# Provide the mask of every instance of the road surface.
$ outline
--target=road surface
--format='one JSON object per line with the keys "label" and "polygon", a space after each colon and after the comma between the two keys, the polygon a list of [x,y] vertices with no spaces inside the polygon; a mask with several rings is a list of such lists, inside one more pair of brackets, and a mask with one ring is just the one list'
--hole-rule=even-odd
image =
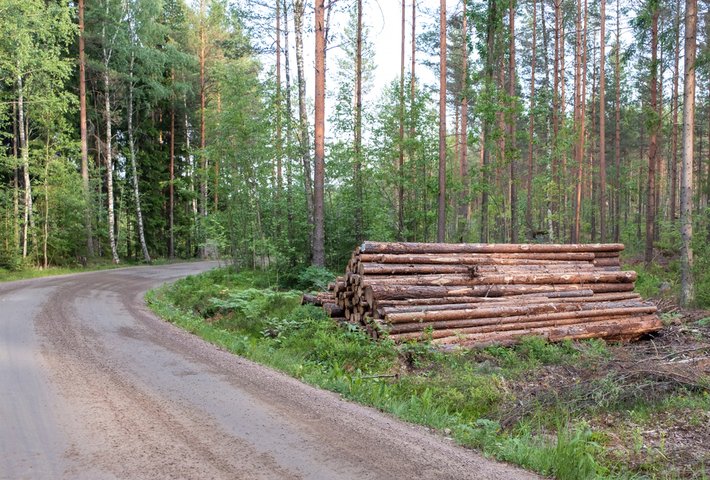
{"label": "road surface", "polygon": [[385,479],[513,479],[534,478],[530,473],[485,459],[474,452],[454,446],[451,441],[368,408],[344,401],[337,395],[315,389],[279,373],[223,351],[153,316],[142,301],[145,291],[160,284],[214,267],[215,263],[192,263],[155,267],[138,267],[0,284],[0,478],[9,479]]}

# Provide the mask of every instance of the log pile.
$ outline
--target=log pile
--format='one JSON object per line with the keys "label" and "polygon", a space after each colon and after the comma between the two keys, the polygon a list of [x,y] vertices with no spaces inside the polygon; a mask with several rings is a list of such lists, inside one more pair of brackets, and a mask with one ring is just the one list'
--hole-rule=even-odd
{"label": "log pile", "polygon": [[610,340],[632,340],[662,327],[654,305],[643,301],[634,291],[636,272],[621,270],[619,256],[623,244],[458,244],[365,242],[353,253],[344,276],[332,283],[328,292],[319,294],[311,303],[321,304],[331,316],[359,324],[376,339],[386,334],[396,342],[429,339],[435,344],[473,346],[513,343],[527,335],[542,336],[552,341],[598,337]]}

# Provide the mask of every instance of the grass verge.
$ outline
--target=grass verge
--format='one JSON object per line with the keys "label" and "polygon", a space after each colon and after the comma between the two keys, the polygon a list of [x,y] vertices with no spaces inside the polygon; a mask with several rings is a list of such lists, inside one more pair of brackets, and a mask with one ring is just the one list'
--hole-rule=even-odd
{"label": "grass verge", "polygon": [[[339,393],[345,398],[372,406],[410,422],[422,424],[485,454],[560,479],[615,478],[706,478],[704,469],[710,462],[702,434],[696,439],[697,449],[690,451],[670,449],[659,433],[679,426],[670,419],[710,420],[710,397],[702,385],[673,384],[668,378],[622,376],[628,365],[619,363],[618,352],[629,352],[629,347],[610,347],[599,341],[551,344],[535,338],[526,339],[519,346],[442,352],[425,343],[396,346],[389,341],[373,342],[352,325],[338,326],[318,308],[299,305],[301,292],[284,289],[270,273],[221,269],[185,279],[146,294],[148,303],[157,314],[206,340],[232,352],[284,372],[310,384]],[[709,335],[698,322],[695,335]]]}

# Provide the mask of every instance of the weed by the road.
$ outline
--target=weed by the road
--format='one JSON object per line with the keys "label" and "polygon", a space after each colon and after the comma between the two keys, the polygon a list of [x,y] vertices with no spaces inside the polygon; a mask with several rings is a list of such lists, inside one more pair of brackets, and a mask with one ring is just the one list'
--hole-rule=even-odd
{"label": "weed by the road", "polygon": [[[163,317],[221,347],[287,373],[309,383],[436,430],[487,454],[560,479],[606,478],[674,478],[699,474],[710,459],[703,448],[699,453],[684,445],[705,445],[707,433],[697,433],[710,419],[710,398],[701,391],[665,380],[640,377],[622,364],[618,354],[629,348],[609,346],[601,341],[549,343],[537,338],[525,339],[519,346],[443,352],[424,342],[397,346],[386,340],[374,343],[359,329],[350,325],[338,326],[318,308],[299,305],[300,296],[292,290],[282,290],[269,272],[238,272],[222,269],[191,277],[147,295],[151,306]],[[669,421],[682,415],[684,429],[673,430],[680,423]],[[694,329],[707,329],[701,320]],[[657,424],[661,418],[666,419],[662,428]]]}

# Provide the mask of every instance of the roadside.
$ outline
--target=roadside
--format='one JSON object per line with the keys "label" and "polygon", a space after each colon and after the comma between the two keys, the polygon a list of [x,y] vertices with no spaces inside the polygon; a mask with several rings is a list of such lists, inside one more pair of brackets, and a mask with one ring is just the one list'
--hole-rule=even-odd
{"label": "roadside", "polygon": [[432,429],[464,445],[478,449],[489,455],[559,479],[652,477],[657,478],[707,478],[705,471],[710,462],[706,446],[709,439],[702,426],[710,421],[709,369],[710,341],[710,314],[703,312],[679,312],[663,315],[668,326],[657,336],[631,345],[608,345],[600,341],[548,343],[530,338],[518,346],[441,352],[426,344],[407,344],[397,348],[390,342],[373,343],[355,328],[337,326],[317,308],[300,306],[300,292],[279,289],[276,279],[263,272],[234,273],[224,269],[180,281],[147,295],[150,305],[158,314],[224,349],[286,372],[301,380]]}

